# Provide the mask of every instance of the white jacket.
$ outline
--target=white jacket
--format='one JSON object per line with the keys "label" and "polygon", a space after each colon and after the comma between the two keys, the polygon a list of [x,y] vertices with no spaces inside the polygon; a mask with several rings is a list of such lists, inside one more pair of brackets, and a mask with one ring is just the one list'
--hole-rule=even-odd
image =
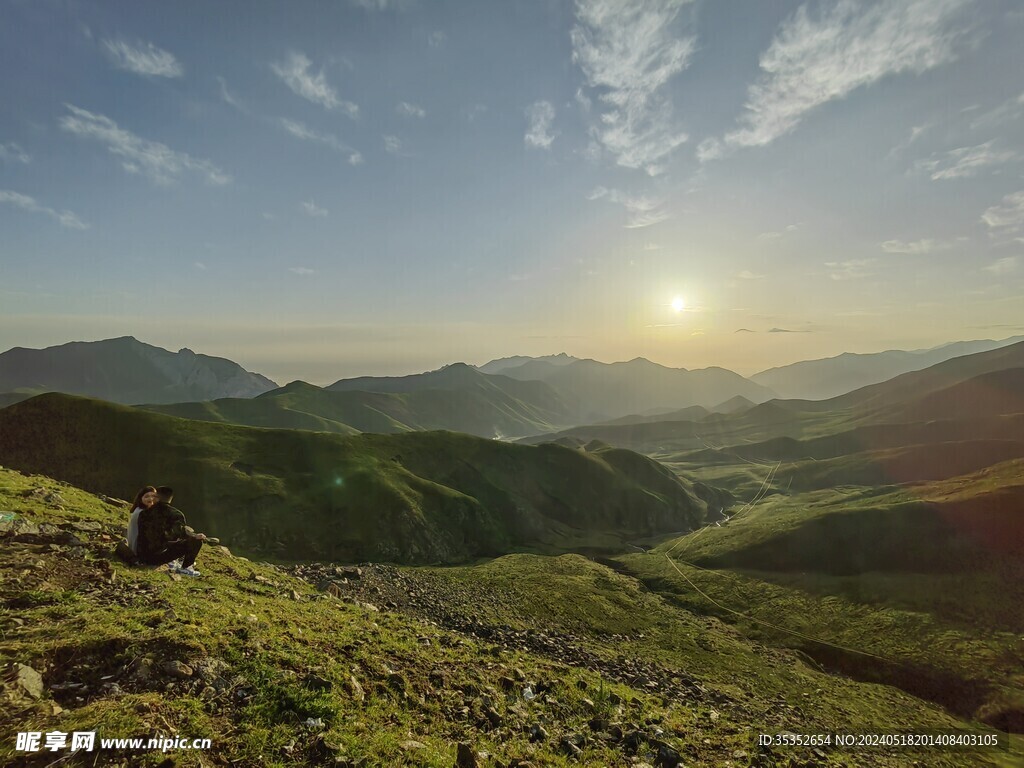
{"label": "white jacket", "polygon": [[137,507],[131,512],[127,533],[127,539],[128,545],[133,552],[137,553],[136,547],[138,535],[138,522],[139,516],[143,508]]}

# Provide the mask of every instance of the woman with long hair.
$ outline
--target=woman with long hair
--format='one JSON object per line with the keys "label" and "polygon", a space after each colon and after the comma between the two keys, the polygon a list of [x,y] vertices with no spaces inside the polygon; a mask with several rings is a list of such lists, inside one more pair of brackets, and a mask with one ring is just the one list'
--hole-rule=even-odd
{"label": "woman with long hair", "polygon": [[148,509],[156,503],[157,499],[157,491],[154,486],[148,485],[139,490],[132,504],[127,534],[127,539],[128,545],[132,552],[137,554],[138,524],[139,516],[144,509]]}

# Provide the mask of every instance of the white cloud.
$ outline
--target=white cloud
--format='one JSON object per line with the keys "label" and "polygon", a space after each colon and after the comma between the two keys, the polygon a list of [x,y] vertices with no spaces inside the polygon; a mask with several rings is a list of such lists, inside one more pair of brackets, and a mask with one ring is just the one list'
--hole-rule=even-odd
{"label": "white cloud", "polygon": [[198,269],[202,271],[208,271],[208,267],[205,263],[197,261],[193,265]]}
{"label": "white cloud", "polygon": [[644,170],[652,176],[663,172],[669,155],[689,137],[674,125],[672,102],[662,87],[688,66],[696,46],[694,37],[681,34],[676,23],[681,9],[689,0],[578,0],[576,7],[577,23],[571,31],[573,59],[582,69],[588,87],[595,90],[600,107],[592,116],[591,134],[620,166]]}
{"label": "white cloud", "polygon": [[970,125],[973,130],[982,127],[990,127],[1017,119],[1024,115],[1024,91],[1022,93],[1005,101],[994,109],[981,115],[973,120]]}
{"label": "white cloud", "polygon": [[554,106],[548,101],[537,101],[529,106],[525,111],[528,122],[528,127],[524,139],[527,146],[536,148],[549,149],[552,143],[558,134],[551,131],[555,113]]}
{"label": "white cloud", "polygon": [[311,200],[307,201],[303,201],[301,205],[307,216],[314,217],[324,217],[328,216],[328,211],[325,209],[318,206]]}
{"label": "white cloud", "polygon": [[311,129],[301,122],[282,117],[278,123],[292,136],[299,139],[325,145],[338,152],[347,155],[349,164],[356,165],[361,163],[363,159],[361,154],[347,145],[331,133],[321,133]]}
{"label": "white cloud", "polygon": [[744,270],[737,274],[737,278],[748,280],[755,280],[764,279],[765,275],[761,274],[757,274],[752,272],[748,270]]}
{"label": "white cloud", "polygon": [[104,40],[103,45],[114,64],[121,69],[145,76],[165,77],[172,78],[181,77],[184,73],[183,67],[172,54],[155,46],[151,43],[142,43],[136,47],[120,40]]}
{"label": "white cloud", "polygon": [[30,196],[9,190],[0,190],[0,204],[7,204],[31,213],[41,213],[48,216],[58,222],[64,228],[84,230],[90,227],[76,214],[68,210],[59,211],[41,204]]}
{"label": "white cloud", "polygon": [[831,279],[838,281],[863,278],[871,274],[865,269],[877,260],[873,259],[857,259],[840,262],[826,262],[825,266],[829,267],[833,270],[830,274]]}
{"label": "white cloud", "polygon": [[242,111],[247,111],[245,107],[237,97],[229,91],[225,79],[219,75],[217,79],[220,85],[222,99],[226,103],[233,107]]}
{"label": "white cloud", "polygon": [[335,90],[328,82],[322,69],[314,75],[310,71],[312,63],[302,52],[291,52],[283,63],[271,63],[272,71],[296,94],[329,110],[341,110],[353,119],[359,115],[359,107],[354,103],[339,99]]}
{"label": "white cloud", "polygon": [[[813,15],[805,4],[783,23],[769,48],[760,56],[761,78],[749,87],[745,113],[739,118],[742,127],[725,135],[724,143],[728,148],[764,146],[793,130],[809,111],[891,75],[908,72],[919,74],[956,58],[955,45],[965,30],[964,20],[956,19],[958,12],[970,5],[970,0],[888,0],[867,4],[846,0],[836,0],[818,6],[821,10]],[[710,160],[716,155],[705,153]]]}
{"label": "white cloud", "polygon": [[643,195],[630,195],[614,189],[608,189],[604,187],[597,187],[587,196],[588,200],[606,199],[614,203],[622,205],[627,211],[627,217],[626,228],[641,228],[654,225],[672,217],[672,214],[664,209],[664,201],[659,199]]}
{"label": "white cloud", "polygon": [[310,275],[315,274],[315,270],[310,269],[306,267],[291,267],[287,270],[301,276],[306,276]]}
{"label": "white cloud", "polygon": [[17,143],[11,142],[4,144],[0,144],[0,162],[4,163],[11,162],[18,162],[24,164],[28,164],[31,160],[31,156],[26,153]]}
{"label": "white cloud", "polygon": [[1016,270],[1017,264],[1017,258],[1013,256],[1002,258],[983,268],[985,270],[994,274],[999,275],[1007,274]]}
{"label": "white cloud", "polygon": [[783,230],[763,232],[758,235],[758,240],[778,240],[784,237],[788,234],[795,232],[799,229],[799,225],[795,224],[786,225]]}
{"label": "white cloud", "polygon": [[915,164],[918,169],[930,172],[932,180],[947,180],[974,176],[985,167],[1009,163],[1019,160],[1020,156],[1015,152],[1007,150],[997,150],[993,148],[994,139],[979,145],[959,148],[933,156],[929,159],[919,161]]}
{"label": "white cloud", "polygon": [[1005,196],[1002,201],[1003,205],[990,207],[983,213],[981,218],[990,228],[1012,232],[1024,230],[1024,190]]}
{"label": "white cloud", "polygon": [[425,117],[426,112],[422,107],[403,101],[397,105],[396,110],[399,115],[406,117],[414,117],[421,118]]}
{"label": "white cloud", "polygon": [[463,108],[461,110],[467,121],[474,122],[476,118],[485,113],[488,109],[485,104],[478,103]]}
{"label": "white cloud", "polygon": [[428,43],[430,48],[437,49],[443,47],[447,40],[447,36],[445,32],[438,29],[437,31],[431,32],[428,38]]}
{"label": "white cloud", "polygon": [[398,155],[402,149],[402,142],[398,137],[391,135],[383,135],[382,137],[385,151],[393,155]]}
{"label": "white cloud", "polygon": [[884,252],[889,253],[916,255],[921,255],[930,253],[952,247],[952,243],[930,239],[922,239],[909,242],[895,239],[885,241],[881,244],[881,248]]}
{"label": "white cloud", "polygon": [[222,185],[231,182],[231,177],[207,160],[197,159],[183,152],[178,152],[159,142],[149,141],[121,128],[111,119],[71,105],[65,104],[71,114],[63,117],[60,122],[63,129],[77,135],[96,140],[107,146],[109,152],[121,158],[123,168],[130,173],[142,173],[158,184],[170,184],[185,172],[194,172],[204,177],[209,184]]}

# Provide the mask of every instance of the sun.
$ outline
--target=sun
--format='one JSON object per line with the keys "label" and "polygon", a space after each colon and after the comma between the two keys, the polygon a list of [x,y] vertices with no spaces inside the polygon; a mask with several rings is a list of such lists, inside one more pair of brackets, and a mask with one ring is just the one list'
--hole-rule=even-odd
{"label": "sun", "polygon": [[671,304],[672,309],[676,312],[682,312],[685,308],[685,301],[681,296],[677,296],[672,299]]}

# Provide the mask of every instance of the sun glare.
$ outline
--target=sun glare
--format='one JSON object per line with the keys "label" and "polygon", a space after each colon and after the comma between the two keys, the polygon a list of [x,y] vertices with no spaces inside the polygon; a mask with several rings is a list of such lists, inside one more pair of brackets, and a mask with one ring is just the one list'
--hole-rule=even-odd
{"label": "sun glare", "polygon": [[671,305],[672,309],[676,312],[680,312],[684,310],[686,305],[684,300],[681,296],[677,296],[672,299]]}

